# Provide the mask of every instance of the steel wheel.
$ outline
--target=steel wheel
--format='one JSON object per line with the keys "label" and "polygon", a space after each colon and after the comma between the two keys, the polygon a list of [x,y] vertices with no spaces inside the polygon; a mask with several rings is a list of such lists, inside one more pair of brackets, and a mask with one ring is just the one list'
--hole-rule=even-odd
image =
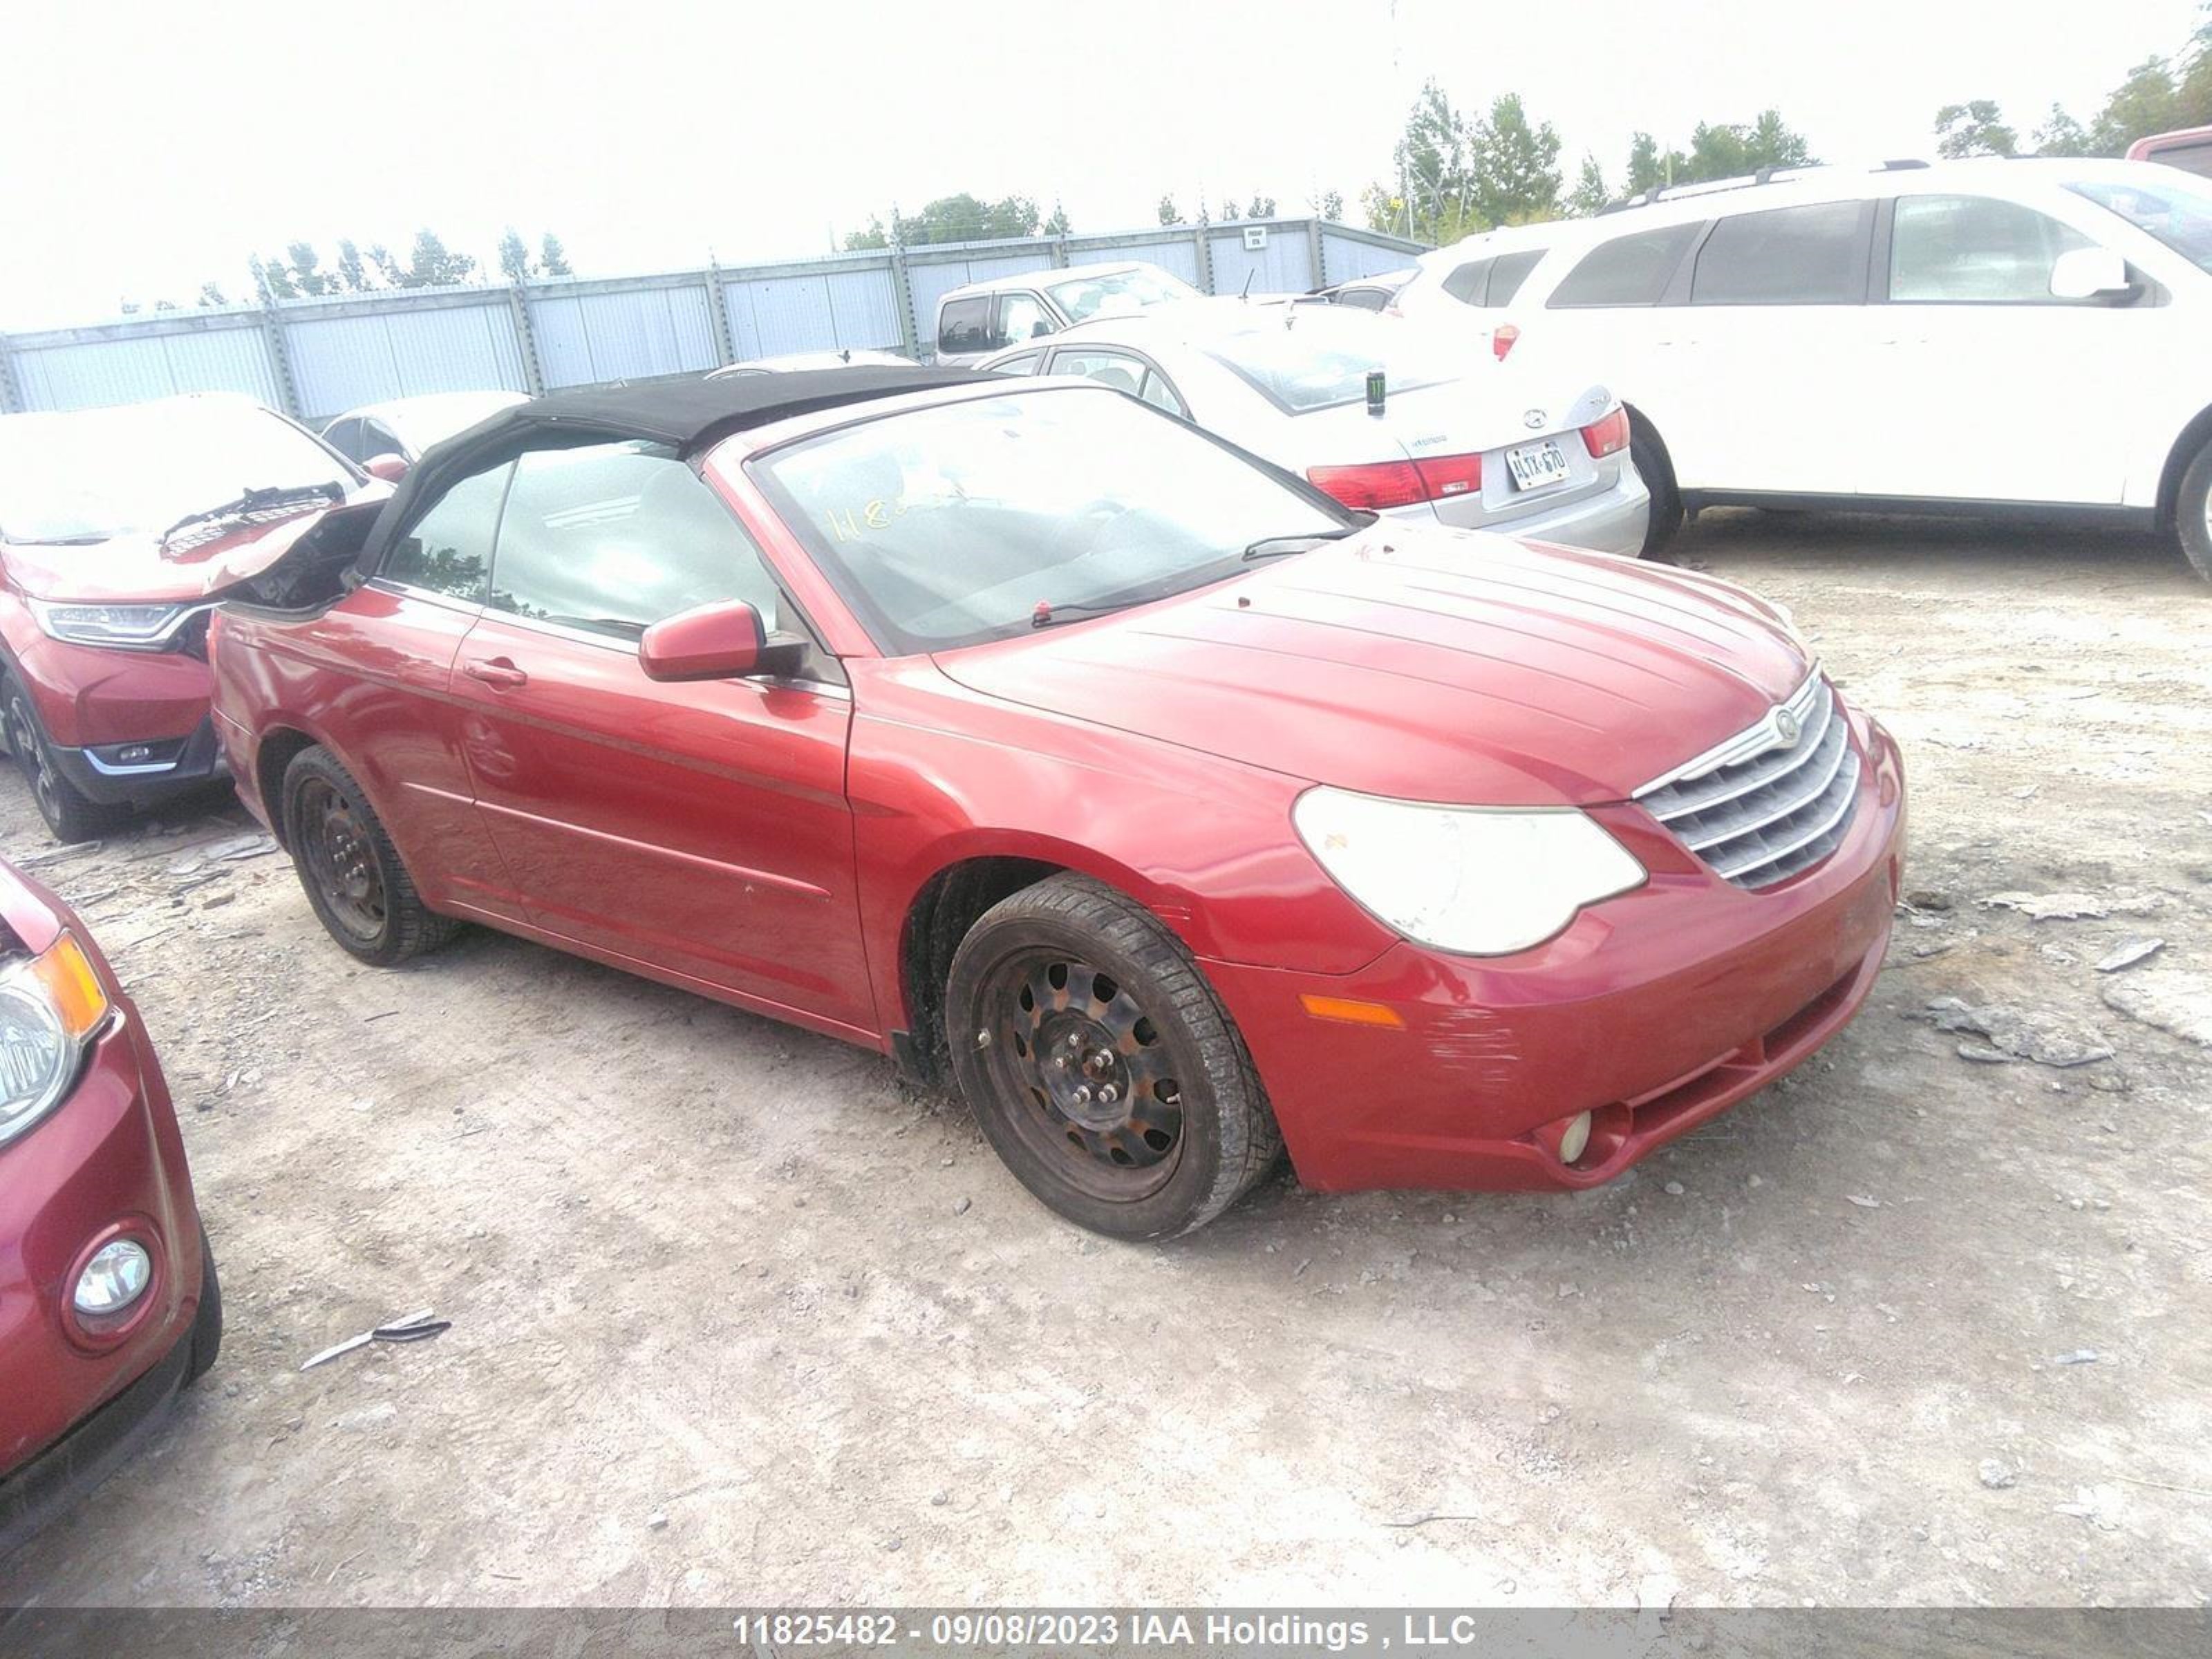
{"label": "steel wheel", "polygon": [[1110,975],[1064,951],[1037,948],[1000,960],[986,982],[982,1001],[994,1018],[981,1055],[994,1090],[1018,1106],[1011,1116],[1024,1142],[1085,1194],[1103,1200],[1125,1202],[1156,1193],[1174,1175],[1184,1143],[1184,1097],[1164,1042],[1140,1000]]}
{"label": "steel wheel", "polygon": [[349,800],[328,781],[319,777],[307,779],[299,789],[296,809],[302,835],[301,849],[310,879],[313,881],[328,914],[345,932],[365,945],[376,943],[386,931],[387,907],[383,876],[368,829]]}

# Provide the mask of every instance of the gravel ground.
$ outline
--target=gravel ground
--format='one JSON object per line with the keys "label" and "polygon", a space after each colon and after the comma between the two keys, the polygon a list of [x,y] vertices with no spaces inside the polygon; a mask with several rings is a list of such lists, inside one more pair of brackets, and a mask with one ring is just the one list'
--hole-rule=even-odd
{"label": "gravel ground", "polygon": [[[1863,1016],[1802,1072],[1601,1191],[1564,1198],[1305,1194],[1283,1176],[1206,1234],[1173,1248],[1117,1248],[1058,1224],[1005,1176],[959,1107],[906,1097],[882,1060],[487,932],[398,975],[358,969],[321,935],[281,857],[210,858],[252,825],[224,801],[58,858],[13,780],[0,781],[0,842],[80,905],[138,999],[169,1067],[227,1291],[224,1358],[143,1455],[0,1569],[0,1601],[207,1604],[1301,1601],[2203,1604],[2212,1590],[2212,598],[2160,546],[2069,532],[1715,513],[1685,535],[1677,556],[1789,601],[1838,677],[1899,733],[1915,792],[1909,894],[1889,965]],[[303,1376],[305,1356],[383,1317],[430,1304],[454,1328],[428,1345],[372,1348]],[[2135,966],[2098,971],[2126,943],[2164,940]]]}

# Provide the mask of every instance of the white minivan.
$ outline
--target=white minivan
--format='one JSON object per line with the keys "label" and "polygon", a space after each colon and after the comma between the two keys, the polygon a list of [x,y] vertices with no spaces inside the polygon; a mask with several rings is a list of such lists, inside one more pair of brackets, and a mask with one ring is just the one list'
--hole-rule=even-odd
{"label": "white minivan", "polygon": [[1543,252],[1499,306],[1483,285],[1470,327],[1513,330],[1602,367],[1631,408],[1636,466],[1652,490],[1655,535],[1664,536],[1685,507],[1725,504],[2052,515],[2159,526],[2212,580],[2212,184],[2174,169],[2136,161],[1995,159],[1887,165],[1869,172],[1826,167],[1677,189],[1595,217],[1516,232],[1513,252]]}

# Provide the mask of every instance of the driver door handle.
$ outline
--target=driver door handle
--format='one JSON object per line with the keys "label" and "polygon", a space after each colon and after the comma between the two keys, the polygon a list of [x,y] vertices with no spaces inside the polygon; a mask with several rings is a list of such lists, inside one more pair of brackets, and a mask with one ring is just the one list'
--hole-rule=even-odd
{"label": "driver door handle", "polygon": [[528,674],[505,657],[489,659],[471,659],[464,664],[463,672],[468,677],[498,690],[518,689],[528,684]]}

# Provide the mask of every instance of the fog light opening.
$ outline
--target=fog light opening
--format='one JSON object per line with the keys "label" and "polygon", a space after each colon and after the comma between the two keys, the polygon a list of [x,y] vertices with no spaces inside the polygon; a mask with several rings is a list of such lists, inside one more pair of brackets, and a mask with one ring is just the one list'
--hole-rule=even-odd
{"label": "fog light opening", "polygon": [[1572,1165],[1579,1160],[1588,1147],[1593,1126],[1593,1113],[1585,1110],[1569,1121],[1559,1139],[1557,1155],[1563,1164]]}
{"label": "fog light opening", "polygon": [[144,1246],[132,1240],[118,1239],[106,1245],[95,1253],[79,1277],[73,1293],[73,1306],[80,1316],[96,1318],[110,1317],[131,1307],[145,1291],[152,1279],[152,1259]]}

